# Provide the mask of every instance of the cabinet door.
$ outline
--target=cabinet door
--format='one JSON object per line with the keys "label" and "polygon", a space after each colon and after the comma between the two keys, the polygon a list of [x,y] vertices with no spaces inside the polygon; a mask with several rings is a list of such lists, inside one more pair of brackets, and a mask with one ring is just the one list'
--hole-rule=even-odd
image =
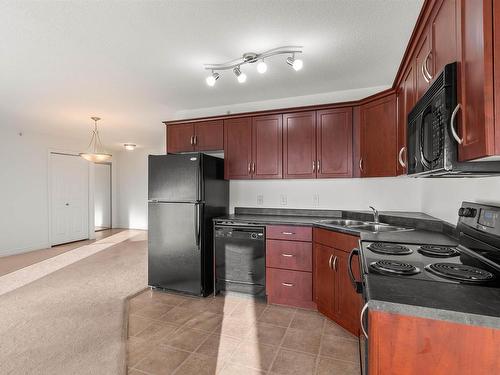
{"label": "cabinet door", "polygon": [[360,168],[362,177],[374,177],[395,176],[397,169],[397,156],[396,101],[395,94],[390,95],[361,106],[360,115],[361,156],[358,166]]}
{"label": "cabinet door", "polygon": [[[360,295],[357,294],[351,282],[348,272],[348,263],[349,253],[344,251],[335,249],[334,255],[335,259],[334,263],[335,277],[335,315],[340,325],[349,330],[353,334],[358,335],[360,327],[359,323],[359,319],[362,303]],[[360,280],[359,263],[358,257],[354,255],[352,262],[352,269],[357,280]],[[356,240],[352,247],[357,247]]]}
{"label": "cabinet door", "polygon": [[352,112],[352,107],[347,108],[317,111],[317,178],[346,177],[352,177],[352,137],[353,133]]}
{"label": "cabinet door", "polygon": [[252,172],[252,178],[257,179],[271,179],[282,178],[282,115],[270,115],[268,116],[261,116],[252,118]]}
{"label": "cabinet door", "polygon": [[252,139],[252,133],[251,118],[239,118],[237,119],[232,119],[224,120],[224,153],[225,179],[251,179],[251,173]]}
{"label": "cabinet door", "polygon": [[194,127],[194,131],[195,139],[194,137],[195,149],[198,151],[212,151],[223,150],[224,146],[223,120],[217,120],[215,121],[207,121],[199,122],[195,123]]}
{"label": "cabinet door", "polygon": [[432,78],[432,62],[430,36],[427,30],[427,32],[423,34],[422,39],[416,51],[415,61],[416,67],[416,82],[417,100],[421,98],[429,86]]}
{"label": "cabinet door", "polygon": [[406,173],[407,156],[406,141],[407,120],[409,112],[411,111],[416,102],[415,81],[415,70],[414,65],[411,64],[407,69],[404,75],[398,91],[398,98],[397,102],[398,108],[398,153],[397,174],[400,175]]}
{"label": "cabinet door", "polygon": [[460,47],[459,84],[459,98],[460,110],[457,116],[458,124],[454,124],[463,143],[459,145],[459,161],[465,161],[495,155],[495,132],[493,94],[494,81],[493,76],[493,5],[491,0],[462,0],[460,3],[461,29],[459,34],[461,39]]}
{"label": "cabinet door", "polygon": [[[494,70],[495,84],[494,88],[495,98],[495,119],[496,119],[494,127],[495,139],[495,148],[494,153],[498,155],[500,154],[500,27],[495,27],[494,30],[495,33],[494,38]],[[500,2],[494,2],[494,25],[500,25]]]}
{"label": "cabinet door", "polygon": [[169,125],[167,125],[167,152],[170,153],[185,152],[194,151],[193,139],[194,133],[194,126],[192,123]]}
{"label": "cabinet door", "polygon": [[284,178],[314,178],[316,175],[316,112],[312,111],[310,112],[302,112],[283,115],[283,122],[284,126],[283,133],[283,174]]}
{"label": "cabinet door", "polygon": [[334,311],[334,291],[335,275],[331,267],[334,255],[334,249],[330,247],[315,243],[314,246],[314,281],[315,301],[317,304],[318,310],[333,319]]}
{"label": "cabinet door", "polygon": [[457,44],[458,38],[456,20],[456,0],[441,0],[436,8],[435,14],[433,17],[431,28],[432,28],[432,61],[434,76],[440,73],[446,64],[457,61]]}

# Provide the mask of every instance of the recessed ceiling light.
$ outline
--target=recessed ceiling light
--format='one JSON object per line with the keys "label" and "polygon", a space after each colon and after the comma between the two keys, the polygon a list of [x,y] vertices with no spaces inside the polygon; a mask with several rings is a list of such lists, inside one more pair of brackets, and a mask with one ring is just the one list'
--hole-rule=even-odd
{"label": "recessed ceiling light", "polygon": [[128,151],[133,151],[135,149],[136,145],[136,144],[129,143],[125,143],[124,146],[124,148]]}

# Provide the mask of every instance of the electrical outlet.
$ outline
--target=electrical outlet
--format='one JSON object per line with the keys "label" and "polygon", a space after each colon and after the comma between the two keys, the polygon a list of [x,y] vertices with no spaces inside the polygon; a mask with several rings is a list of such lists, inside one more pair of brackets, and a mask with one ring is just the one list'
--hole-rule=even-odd
{"label": "electrical outlet", "polygon": [[315,207],[319,207],[319,195],[320,194],[316,193],[314,194],[313,195],[313,206]]}
{"label": "electrical outlet", "polygon": [[257,205],[263,205],[264,201],[264,198],[262,194],[258,194],[260,195],[257,195]]}
{"label": "electrical outlet", "polygon": [[285,194],[281,194],[280,197],[280,202],[282,206],[286,206],[287,204],[287,196]]}

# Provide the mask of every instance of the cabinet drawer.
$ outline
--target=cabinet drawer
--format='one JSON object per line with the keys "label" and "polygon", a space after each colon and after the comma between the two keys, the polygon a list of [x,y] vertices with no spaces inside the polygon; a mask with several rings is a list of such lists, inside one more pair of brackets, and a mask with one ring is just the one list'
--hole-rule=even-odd
{"label": "cabinet drawer", "polygon": [[266,266],[276,268],[312,272],[312,244],[309,242],[274,240],[266,240]]}
{"label": "cabinet drawer", "polygon": [[266,226],[266,238],[269,239],[285,240],[298,241],[312,241],[312,228],[310,227],[292,226],[275,225],[271,226]]}
{"label": "cabinet drawer", "polygon": [[314,304],[312,300],[312,273],[308,272],[295,271],[267,268],[266,271],[266,289],[269,303],[273,303],[308,308],[314,308]]}

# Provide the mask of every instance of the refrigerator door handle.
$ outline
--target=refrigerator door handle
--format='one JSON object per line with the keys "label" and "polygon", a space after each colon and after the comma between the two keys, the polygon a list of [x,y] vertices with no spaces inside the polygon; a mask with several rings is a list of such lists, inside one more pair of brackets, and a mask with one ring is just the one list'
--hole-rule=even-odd
{"label": "refrigerator door handle", "polygon": [[195,204],[195,219],[194,217],[195,223],[195,237],[197,249],[200,250],[200,204]]}

